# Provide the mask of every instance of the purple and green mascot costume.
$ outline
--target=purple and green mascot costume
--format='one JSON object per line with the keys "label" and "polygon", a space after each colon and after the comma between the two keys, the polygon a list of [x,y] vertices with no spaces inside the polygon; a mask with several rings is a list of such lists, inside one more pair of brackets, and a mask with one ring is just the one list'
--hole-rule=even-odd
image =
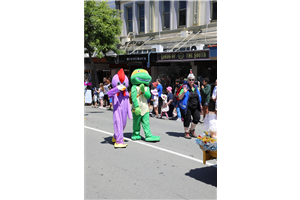
{"label": "purple and green mascot costume", "polygon": [[132,114],[129,101],[129,94],[126,88],[129,86],[129,81],[123,70],[123,68],[121,68],[116,75],[115,74],[112,80],[112,86],[113,88],[107,93],[109,98],[112,98],[113,108],[113,115],[114,131],[114,135],[111,142],[115,142],[114,147],[117,148],[123,148],[127,146],[127,144],[124,144],[124,140],[123,131],[125,128],[127,120],[127,115],[129,119],[132,119]]}

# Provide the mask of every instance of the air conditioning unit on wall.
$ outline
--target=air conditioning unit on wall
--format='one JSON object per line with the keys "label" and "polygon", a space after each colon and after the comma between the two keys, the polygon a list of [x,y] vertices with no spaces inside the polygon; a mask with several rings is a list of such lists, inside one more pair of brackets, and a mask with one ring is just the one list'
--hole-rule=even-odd
{"label": "air conditioning unit on wall", "polygon": [[190,45],[190,50],[203,50],[204,44],[198,44],[196,45]]}
{"label": "air conditioning unit on wall", "polygon": [[154,52],[163,52],[163,46],[161,45],[152,45],[151,47],[151,51]]}
{"label": "air conditioning unit on wall", "polygon": [[188,31],[181,31],[180,33],[180,37],[187,37],[188,35]]}

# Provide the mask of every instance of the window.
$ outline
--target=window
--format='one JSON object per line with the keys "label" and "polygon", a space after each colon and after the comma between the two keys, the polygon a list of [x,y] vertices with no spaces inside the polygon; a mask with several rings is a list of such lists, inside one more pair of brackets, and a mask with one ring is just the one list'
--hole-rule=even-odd
{"label": "window", "polygon": [[154,11],[155,13],[154,1],[150,1],[150,10],[149,15],[150,13],[149,20],[149,28],[150,32],[153,32],[154,30]]}
{"label": "window", "polygon": [[178,19],[179,23],[179,27],[181,26],[185,26],[186,24],[186,1],[179,1],[179,7],[178,11],[179,21]]}
{"label": "window", "polygon": [[211,20],[213,21],[217,21],[217,1],[212,1],[211,4]]}
{"label": "window", "polygon": [[170,29],[170,1],[163,1],[163,17],[162,21],[163,29]]}
{"label": "window", "polygon": [[143,4],[139,4],[138,7],[138,21],[139,29],[139,33],[144,33],[145,31],[144,16],[144,2]]}
{"label": "window", "polygon": [[128,13],[127,20],[127,35],[129,32],[133,32],[132,16],[132,7],[127,7],[127,15]]}

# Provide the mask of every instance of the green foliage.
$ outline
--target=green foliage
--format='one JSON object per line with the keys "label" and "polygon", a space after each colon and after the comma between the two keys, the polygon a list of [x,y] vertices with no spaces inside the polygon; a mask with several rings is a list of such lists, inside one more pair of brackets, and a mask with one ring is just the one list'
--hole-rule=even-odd
{"label": "green foliage", "polygon": [[110,8],[107,1],[85,1],[84,4],[84,47],[86,48],[85,53],[89,53],[91,55],[96,52],[98,58],[102,58],[105,54],[111,51],[115,52],[117,54],[123,53],[123,51],[118,49],[116,45],[120,43],[120,40],[117,38],[121,35],[122,25],[122,21],[120,17],[121,11],[119,10]]}

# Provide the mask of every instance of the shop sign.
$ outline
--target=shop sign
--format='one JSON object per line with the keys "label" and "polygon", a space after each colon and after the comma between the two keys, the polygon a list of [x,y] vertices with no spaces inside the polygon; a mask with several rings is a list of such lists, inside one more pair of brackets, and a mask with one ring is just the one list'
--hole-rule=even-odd
{"label": "shop sign", "polygon": [[148,55],[146,54],[142,55],[120,55],[119,58],[119,62],[147,62],[148,58]]}
{"label": "shop sign", "polygon": [[94,63],[107,62],[109,62],[104,58],[100,58],[102,59],[96,58],[92,58],[92,60]]}
{"label": "shop sign", "polygon": [[157,54],[157,61],[188,61],[195,60],[195,61],[204,59],[208,59],[209,57],[209,51],[207,50],[203,51],[197,51],[179,52],[165,53]]}

